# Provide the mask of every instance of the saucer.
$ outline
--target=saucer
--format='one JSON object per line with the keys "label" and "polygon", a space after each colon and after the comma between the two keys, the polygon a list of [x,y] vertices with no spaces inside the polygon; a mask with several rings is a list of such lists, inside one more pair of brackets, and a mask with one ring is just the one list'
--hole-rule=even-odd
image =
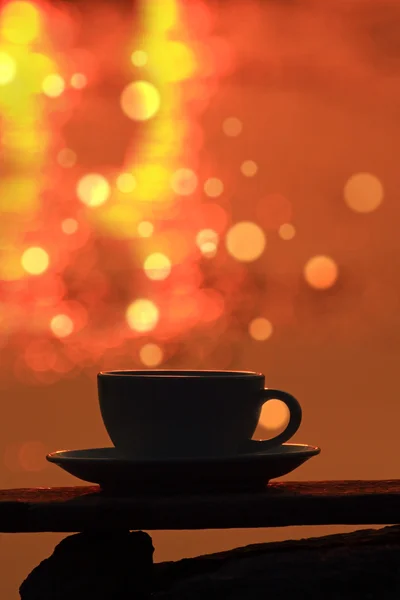
{"label": "saucer", "polygon": [[57,465],[69,473],[87,482],[98,484],[104,489],[127,491],[134,493],[155,493],[162,494],[219,491],[262,490],[270,480],[290,473],[312,457],[320,453],[320,448],[311,445],[287,443],[269,450],[224,457],[142,460],[123,458],[113,447],[81,450],[60,450],[47,455],[47,460]]}

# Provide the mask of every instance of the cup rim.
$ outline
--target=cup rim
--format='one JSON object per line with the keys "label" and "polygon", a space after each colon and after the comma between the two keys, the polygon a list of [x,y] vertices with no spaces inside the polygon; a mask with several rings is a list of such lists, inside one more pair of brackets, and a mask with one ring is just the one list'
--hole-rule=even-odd
{"label": "cup rim", "polygon": [[129,377],[144,378],[155,378],[182,379],[224,379],[255,379],[264,378],[263,374],[259,372],[247,371],[223,370],[168,369],[139,370],[133,369],[123,369],[119,370],[100,371],[97,376],[103,378],[110,377],[125,378]]}

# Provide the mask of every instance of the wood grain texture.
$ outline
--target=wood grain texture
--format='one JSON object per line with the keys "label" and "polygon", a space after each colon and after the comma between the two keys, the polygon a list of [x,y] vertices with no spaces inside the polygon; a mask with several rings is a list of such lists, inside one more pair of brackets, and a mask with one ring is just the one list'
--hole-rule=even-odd
{"label": "wood grain texture", "polygon": [[400,523],[400,480],[387,480],[383,481],[352,481],[284,482],[270,484],[263,492],[245,493],[163,496],[161,489],[158,496],[133,496],[106,493],[93,486],[0,490],[0,532],[71,532],[91,530],[108,531],[119,529],[175,530],[274,527],[299,525],[348,524],[360,525]]}

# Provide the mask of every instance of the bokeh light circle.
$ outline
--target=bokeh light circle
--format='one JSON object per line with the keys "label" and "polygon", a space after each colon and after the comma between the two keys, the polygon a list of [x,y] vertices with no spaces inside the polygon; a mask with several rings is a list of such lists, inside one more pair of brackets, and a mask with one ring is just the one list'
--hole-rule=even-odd
{"label": "bokeh light circle", "polygon": [[36,39],[40,35],[41,27],[41,15],[38,9],[33,3],[24,1],[10,1],[2,8],[1,21],[1,33],[3,37],[11,43],[20,44],[28,44]]}
{"label": "bokeh light circle", "polygon": [[266,236],[264,232],[256,223],[245,221],[234,224],[228,231],[226,235],[226,246],[229,254],[238,261],[247,262],[251,262],[257,260],[264,252],[266,245]]}
{"label": "bokeh light circle", "polygon": [[219,235],[215,230],[211,229],[204,229],[199,231],[196,237],[196,244],[200,250],[202,254],[206,257],[212,257],[216,255],[219,241]]}
{"label": "bokeh light circle", "polygon": [[65,88],[65,82],[63,78],[58,74],[50,74],[45,77],[43,81],[42,86],[43,93],[47,96],[51,98],[55,98],[60,96],[64,92]]}
{"label": "bokeh light circle", "polygon": [[154,231],[154,226],[151,222],[147,221],[141,221],[137,226],[137,232],[140,237],[145,238],[151,237]]}
{"label": "bokeh light circle", "polygon": [[78,229],[78,223],[76,219],[71,218],[67,218],[62,221],[61,226],[63,233],[70,235],[74,234]]}
{"label": "bokeh light circle", "polygon": [[149,255],[146,259],[144,263],[144,269],[146,274],[149,279],[154,280],[162,280],[166,279],[169,275],[171,271],[171,262],[169,258],[163,254],[158,252]]}
{"label": "bokeh light circle", "polygon": [[49,255],[43,248],[39,247],[31,247],[26,249],[22,255],[21,263],[26,272],[32,275],[39,275],[45,272],[49,265]]}
{"label": "bokeh light circle", "polygon": [[90,207],[96,207],[102,205],[108,200],[110,193],[110,186],[107,180],[102,175],[93,173],[84,176],[78,181],[77,188],[77,194],[82,203]]}
{"label": "bokeh light circle", "polygon": [[384,190],[383,185],[377,177],[369,173],[358,173],[350,177],[346,183],[344,189],[344,197],[346,202],[349,207],[356,212],[363,213],[368,213],[377,209],[382,203],[384,196]]}
{"label": "bokeh light circle", "polygon": [[17,69],[15,60],[8,53],[0,51],[0,85],[5,85],[9,83],[14,80],[16,73]]}
{"label": "bokeh light circle", "polygon": [[190,195],[194,193],[196,189],[198,184],[198,180],[197,176],[193,170],[186,168],[180,168],[174,172],[171,178],[171,186],[174,192],[179,195],[186,196]]}
{"label": "bokeh light circle", "polygon": [[119,191],[123,193],[130,193],[135,189],[137,184],[136,179],[131,173],[123,173],[118,176],[116,181],[116,185]]}
{"label": "bokeh light circle", "polygon": [[138,67],[142,67],[146,65],[148,61],[148,56],[146,52],[142,50],[136,50],[132,52],[131,57],[131,61],[134,66]]}
{"label": "bokeh light circle", "polygon": [[59,338],[63,338],[69,336],[73,332],[74,328],[74,324],[72,320],[68,315],[62,314],[58,314],[52,318],[50,324],[50,328],[54,335]]}
{"label": "bokeh light circle", "polygon": [[121,106],[123,111],[126,116],[135,121],[146,121],[154,117],[160,109],[161,101],[159,92],[154,85],[146,81],[135,81],[135,82],[128,84],[124,89],[121,95]]}
{"label": "bokeh light circle", "polygon": [[270,338],[273,332],[273,327],[270,321],[263,317],[257,317],[250,322],[249,327],[249,333],[252,338],[258,341],[264,341]]}
{"label": "bokeh light circle", "polygon": [[245,160],[241,165],[240,169],[243,175],[247,177],[253,177],[257,174],[258,168],[258,166],[256,162],[252,160]]}
{"label": "bokeh light circle", "polygon": [[322,255],[318,255],[309,259],[306,264],[304,270],[304,276],[307,283],[315,289],[324,290],[331,288],[335,284],[338,277],[338,267],[335,261],[328,256]]}
{"label": "bokeh light circle", "polygon": [[162,363],[163,359],[163,351],[157,344],[151,343],[146,344],[140,349],[139,354],[140,360],[142,364],[148,367],[157,367]]}
{"label": "bokeh light circle", "polygon": [[296,233],[296,229],[295,228],[292,224],[288,223],[285,223],[280,226],[278,231],[279,235],[283,240],[287,241],[293,239]]}
{"label": "bokeh light circle", "polygon": [[159,311],[156,305],[151,301],[147,299],[138,299],[131,303],[126,310],[126,319],[129,326],[132,330],[139,332],[147,332],[153,330],[157,325],[159,318]]}
{"label": "bokeh light circle", "polygon": [[218,197],[222,194],[224,190],[224,186],[222,181],[219,179],[214,177],[206,180],[204,184],[204,191],[206,195],[213,198]]}
{"label": "bokeh light circle", "polygon": [[289,412],[286,406],[283,402],[276,399],[271,399],[263,405],[261,412],[259,421],[262,426],[266,429],[272,431],[276,430],[281,429],[287,424],[289,417]]}
{"label": "bokeh light circle", "polygon": [[238,118],[234,117],[229,117],[223,121],[222,128],[224,133],[229,137],[236,137],[240,135],[243,129],[243,124]]}
{"label": "bokeh light circle", "polygon": [[68,148],[62,148],[64,149],[60,150],[57,156],[57,161],[59,165],[65,168],[71,168],[75,165],[77,161],[77,157],[76,153],[72,150]]}
{"label": "bokeh light circle", "polygon": [[71,78],[70,82],[72,87],[79,90],[84,88],[87,84],[87,78],[84,74],[80,73],[74,73],[71,77]]}

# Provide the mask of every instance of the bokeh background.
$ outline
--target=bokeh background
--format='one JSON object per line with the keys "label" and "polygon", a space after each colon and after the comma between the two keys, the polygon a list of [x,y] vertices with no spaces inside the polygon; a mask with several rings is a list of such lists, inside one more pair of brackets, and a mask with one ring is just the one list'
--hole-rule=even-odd
{"label": "bokeh background", "polygon": [[[400,411],[397,393],[400,331],[399,157],[400,153],[400,5],[390,0],[136,0],[53,2],[49,1],[0,1],[0,388],[2,400],[0,482],[2,488],[80,484],[77,480],[45,462],[45,454],[56,449],[109,446],[97,407],[96,372],[104,368],[206,368],[264,371],[268,385],[294,392],[304,407],[304,421],[294,441],[320,445],[323,452],[287,479],[397,478],[400,474],[397,445]],[[321,527],[239,531],[152,532],[157,560],[177,559],[248,543],[311,535],[346,529]],[[1,597],[14,600],[21,580],[52,550],[62,534],[0,535]],[[278,402],[263,413],[257,437],[268,437],[284,424],[286,415]]]}

